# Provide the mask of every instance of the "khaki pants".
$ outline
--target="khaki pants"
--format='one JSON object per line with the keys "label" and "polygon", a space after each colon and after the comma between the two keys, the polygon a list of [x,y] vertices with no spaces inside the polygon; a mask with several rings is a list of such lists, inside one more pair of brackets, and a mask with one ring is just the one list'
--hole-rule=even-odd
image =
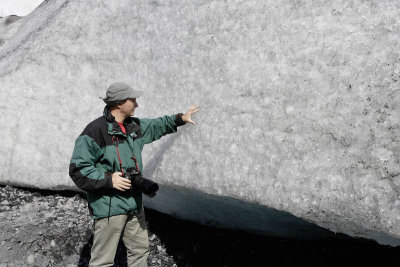
{"label": "khaki pants", "polygon": [[113,266],[116,252],[119,241],[122,235],[123,241],[127,249],[128,266],[132,267],[147,266],[147,258],[149,254],[149,241],[143,206],[137,214],[128,214],[113,216],[109,218],[103,218],[95,220],[93,245],[91,251],[91,258],[89,266]]}

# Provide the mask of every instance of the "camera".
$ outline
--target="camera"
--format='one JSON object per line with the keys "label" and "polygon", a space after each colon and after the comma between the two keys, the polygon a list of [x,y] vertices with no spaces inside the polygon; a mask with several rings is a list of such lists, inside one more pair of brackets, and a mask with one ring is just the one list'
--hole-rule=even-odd
{"label": "camera", "polygon": [[132,168],[128,168],[126,172],[125,177],[131,181],[132,188],[137,188],[145,194],[149,196],[154,196],[157,191],[158,191],[159,187],[157,183],[151,180],[144,177],[143,176],[140,171],[137,171],[133,166]]}

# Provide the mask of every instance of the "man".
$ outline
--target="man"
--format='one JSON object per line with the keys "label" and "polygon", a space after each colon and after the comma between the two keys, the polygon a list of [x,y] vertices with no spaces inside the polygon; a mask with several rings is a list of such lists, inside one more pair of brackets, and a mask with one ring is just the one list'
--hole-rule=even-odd
{"label": "man", "polygon": [[152,119],[140,119],[133,117],[135,109],[138,105],[136,100],[144,92],[135,90],[126,83],[118,82],[110,85],[103,100],[106,104],[103,116],[88,124],[76,141],[69,169],[70,176],[78,187],[87,192],[87,196],[90,212],[94,219],[94,237],[89,266],[112,266],[119,241],[121,236],[127,249],[128,262],[129,266],[147,266],[147,259],[149,252],[149,242],[142,201],[142,192],[131,184],[130,180],[123,177],[127,170],[132,167],[139,171],[143,170],[141,153],[144,145],[152,142],[167,134],[176,132],[178,127],[188,122],[194,124],[190,116],[199,110],[197,105],[191,106],[186,114],[179,114]]}

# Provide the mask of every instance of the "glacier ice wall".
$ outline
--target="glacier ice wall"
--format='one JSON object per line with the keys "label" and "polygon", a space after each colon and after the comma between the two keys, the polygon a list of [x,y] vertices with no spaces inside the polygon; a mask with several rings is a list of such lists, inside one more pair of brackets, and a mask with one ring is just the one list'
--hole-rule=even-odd
{"label": "glacier ice wall", "polygon": [[138,117],[152,117],[184,111],[194,102],[202,107],[195,117],[196,127],[184,126],[175,134],[146,147],[144,151],[145,174],[152,177],[162,184],[197,190],[211,195],[229,197],[285,211],[334,231],[377,239],[369,233],[381,233],[400,239],[399,187],[400,181],[400,136],[399,132],[400,74],[400,4],[397,0],[345,1],[231,1],[161,1],[141,2],[124,0],[111,2],[54,0],[45,2],[32,13],[18,22],[18,30],[0,46],[0,58],[1,162],[0,183],[41,188],[75,188],[67,172],[74,141],[88,122],[101,115],[103,104],[99,98],[111,82],[123,80],[146,92],[139,100]]}

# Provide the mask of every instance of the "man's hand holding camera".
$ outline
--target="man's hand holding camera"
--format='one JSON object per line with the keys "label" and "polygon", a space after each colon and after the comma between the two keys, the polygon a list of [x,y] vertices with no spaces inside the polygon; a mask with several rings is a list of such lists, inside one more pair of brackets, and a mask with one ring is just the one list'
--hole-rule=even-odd
{"label": "man's hand holding camera", "polygon": [[122,191],[130,190],[131,186],[131,182],[129,179],[122,177],[122,173],[120,172],[114,172],[112,175],[112,180],[113,188]]}

